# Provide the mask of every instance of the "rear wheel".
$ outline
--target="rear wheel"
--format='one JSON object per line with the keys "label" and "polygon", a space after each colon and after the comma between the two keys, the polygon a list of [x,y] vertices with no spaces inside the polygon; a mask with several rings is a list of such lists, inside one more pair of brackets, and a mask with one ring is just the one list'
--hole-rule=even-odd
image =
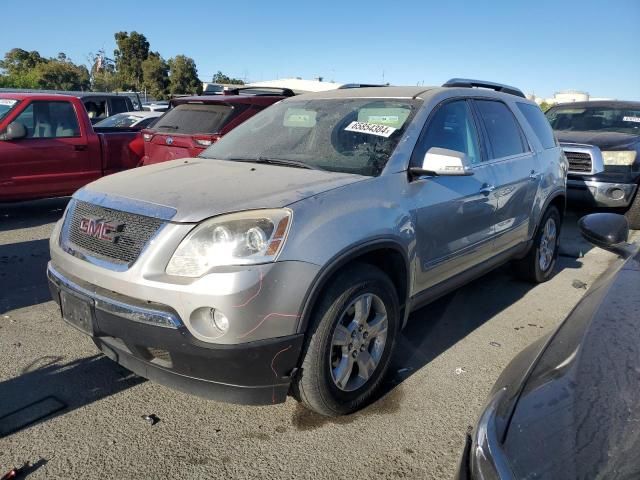
{"label": "rear wheel", "polygon": [[532,247],[525,257],[514,262],[514,270],[519,277],[525,280],[536,283],[541,283],[550,279],[553,275],[558,253],[561,222],[561,218],[558,209],[554,206],[550,206],[545,213],[536,233]]}
{"label": "rear wheel", "polygon": [[327,289],[314,311],[309,340],[305,348],[301,372],[294,384],[294,394],[308,408],[322,415],[333,416],[351,413],[365,405],[379,386],[389,364],[399,323],[399,303],[395,288],[390,279],[378,268],[365,264],[357,264],[340,273]]}
{"label": "rear wheel", "polygon": [[629,208],[625,214],[630,228],[633,229],[640,230],[640,187],[638,187],[638,191],[636,192],[634,200]]}

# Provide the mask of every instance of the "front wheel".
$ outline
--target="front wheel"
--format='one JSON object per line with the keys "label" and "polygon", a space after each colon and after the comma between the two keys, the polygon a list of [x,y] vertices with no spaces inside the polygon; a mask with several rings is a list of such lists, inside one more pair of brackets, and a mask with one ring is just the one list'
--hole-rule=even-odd
{"label": "front wheel", "polygon": [[550,206],[543,216],[540,224],[535,235],[532,247],[525,257],[514,262],[514,270],[519,277],[525,280],[535,283],[541,283],[550,279],[553,275],[557,259],[559,246],[559,238],[561,226],[561,218],[558,209],[554,206]]}
{"label": "front wheel", "polygon": [[395,288],[389,277],[377,268],[366,264],[359,264],[349,267],[335,278],[318,303],[313,315],[309,339],[305,348],[301,372],[294,384],[294,394],[308,408],[327,417],[351,413],[364,406],[376,391],[389,365],[399,323],[399,303]]}

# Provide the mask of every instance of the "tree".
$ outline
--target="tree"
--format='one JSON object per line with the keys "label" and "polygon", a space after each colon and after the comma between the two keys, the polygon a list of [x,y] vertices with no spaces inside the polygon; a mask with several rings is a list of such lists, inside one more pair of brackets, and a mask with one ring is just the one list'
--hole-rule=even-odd
{"label": "tree", "polygon": [[243,80],[235,78],[230,77],[224,74],[220,71],[218,71],[214,76],[213,74],[212,82],[222,84],[226,84],[243,85],[245,84]]}
{"label": "tree", "polygon": [[146,60],[142,63],[143,79],[143,86],[151,96],[157,99],[165,99],[167,96],[169,84],[169,64],[162,58],[158,52],[151,52]]}
{"label": "tree", "polygon": [[104,91],[108,92],[120,90],[120,88],[116,74],[114,60],[107,58],[104,50],[99,50],[97,54],[89,56],[89,61],[92,62],[91,73],[91,88],[95,91]]}
{"label": "tree", "polygon": [[42,89],[65,90],[88,90],[90,86],[90,77],[89,72],[86,67],[76,65],[69,61],[52,60],[39,64],[35,69],[38,87]]}
{"label": "tree", "polygon": [[114,50],[115,65],[120,85],[123,89],[132,89],[139,90],[143,83],[143,76],[142,63],[148,58],[150,45],[145,36],[137,32],[133,31],[130,35],[128,32],[118,32],[114,35],[118,49]]}
{"label": "tree", "polygon": [[44,58],[36,51],[29,52],[19,48],[13,48],[5,54],[4,59],[0,61],[0,69],[4,70],[8,76],[14,76],[24,74],[38,65],[48,61]]}
{"label": "tree", "polygon": [[202,92],[202,84],[198,78],[196,65],[194,60],[183,55],[178,55],[167,62],[170,68],[169,87],[170,94],[190,94]]}

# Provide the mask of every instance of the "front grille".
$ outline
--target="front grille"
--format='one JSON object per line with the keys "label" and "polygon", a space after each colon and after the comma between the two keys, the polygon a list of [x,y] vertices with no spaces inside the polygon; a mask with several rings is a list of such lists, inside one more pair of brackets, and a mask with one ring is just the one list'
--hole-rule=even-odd
{"label": "front grille", "polygon": [[573,172],[588,173],[592,172],[592,156],[588,153],[568,151],[565,150],[565,154],[569,163],[569,171]]}
{"label": "front grille", "polygon": [[[163,220],[111,209],[78,200],[72,200],[64,222],[61,237],[61,246],[66,250],[78,251],[83,254],[129,268],[136,261],[147,244],[164,224]],[[119,226],[113,240],[99,238],[81,231],[80,224],[83,219],[106,221]]]}

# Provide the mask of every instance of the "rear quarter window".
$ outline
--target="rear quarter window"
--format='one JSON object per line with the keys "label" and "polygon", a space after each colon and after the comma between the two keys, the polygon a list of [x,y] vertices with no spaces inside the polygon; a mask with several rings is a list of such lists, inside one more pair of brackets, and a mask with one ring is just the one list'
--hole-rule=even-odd
{"label": "rear quarter window", "polygon": [[544,149],[554,148],[557,144],[550,124],[542,111],[539,107],[532,105],[518,102],[517,104],[518,108],[525,118],[542,144]]}
{"label": "rear quarter window", "polygon": [[208,133],[216,133],[220,131],[234,112],[235,108],[229,105],[223,104],[182,104],[175,107],[164,114],[153,127],[156,131],[163,133],[180,133],[185,134]]}

